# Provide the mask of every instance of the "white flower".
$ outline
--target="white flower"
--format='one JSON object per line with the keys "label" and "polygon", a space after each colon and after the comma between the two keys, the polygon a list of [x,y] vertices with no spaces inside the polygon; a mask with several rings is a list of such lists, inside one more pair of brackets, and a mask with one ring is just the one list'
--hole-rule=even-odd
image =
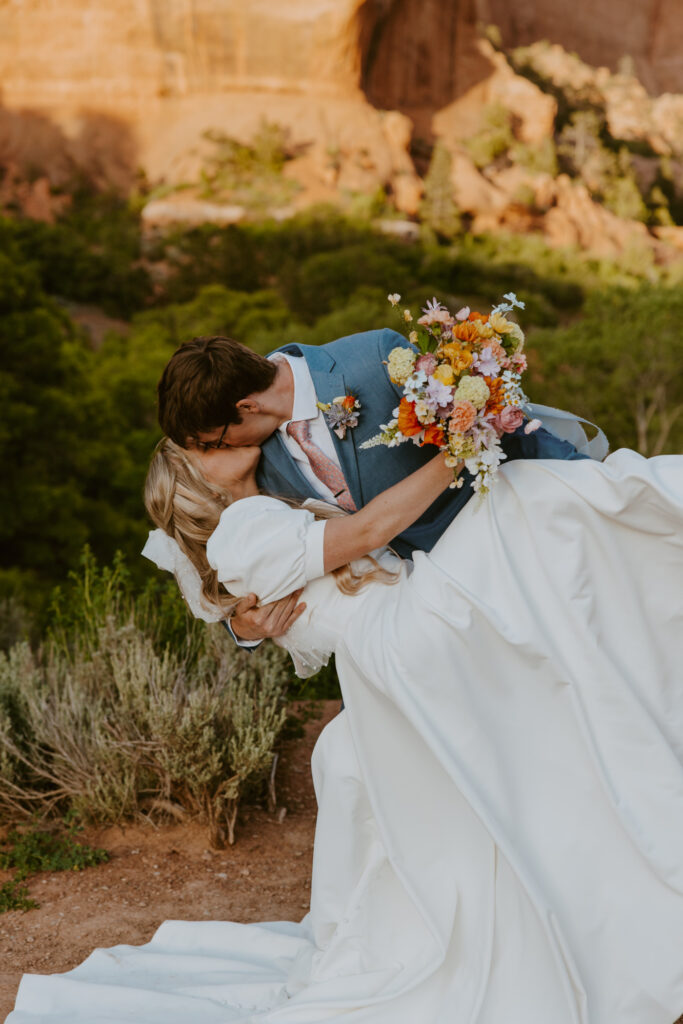
{"label": "white flower", "polygon": [[455,315],[455,319],[459,321],[463,321],[467,319],[470,314],[471,310],[469,306],[465,306],[460,309]]}
{"label": "white flower", "polygon": [[392,293],[387,296],[388,300],[392,305],[392,306],[396,306],[400,300],[401,296],[397,293]]}
{"label": "white flower", "polygon": [[425,425],[432,423],[437,419],[432,404],[419,398],[415,403],[415,413],[419,422]]}
{"label": "white flower", "polygon": [[404,393],[406,397],[414,401],[422,396],[427,382],[427,377],[424,371],[420,370],[412,373],[408,379],[404,382]]}

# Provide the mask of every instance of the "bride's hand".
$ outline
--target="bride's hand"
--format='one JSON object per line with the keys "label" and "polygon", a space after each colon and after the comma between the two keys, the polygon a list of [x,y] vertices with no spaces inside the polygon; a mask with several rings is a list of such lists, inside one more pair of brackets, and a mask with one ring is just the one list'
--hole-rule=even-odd
{"label": "bride's hand", "polygon": [[277,601],[260,606],[256,594],[249,594],[238,603],[230,621],[233,632],[240,641],[256,641],[268,638],[277,638],[285,634],[306,608],[306,604],[298,601],[303,590],[299,589],[290,595]]}

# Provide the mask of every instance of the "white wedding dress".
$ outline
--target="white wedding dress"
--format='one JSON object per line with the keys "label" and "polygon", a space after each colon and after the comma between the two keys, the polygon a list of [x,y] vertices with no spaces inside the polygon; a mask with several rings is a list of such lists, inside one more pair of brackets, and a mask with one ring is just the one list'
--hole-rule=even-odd
{"label": "white wedding dress", "polygon": [[430,554],[417,553],[411,574],[387,552],[382,560],[402,571],[396,586],[373,583],[355,597],[345,597],[322,571],[322,523],[271,498],[248,498],[227,509],[207,551],[232,593],[255,591],[268,601],[306,582],[307,611],[284,639],[301,672],[311,671],[335,650],[346,709],[322,732],[312,759],[319,806],[310,913],[299,923],[166,922],[147,945],[99,950],[66,975],[24,977],[9,1024],[210,1024],[320,1024],[627,1024],[671,1024],[683,1010],[683,457],[644,458],[621,450],[601,464],[590,461],[518,461],[504,467],[488,500],[468,503]]}

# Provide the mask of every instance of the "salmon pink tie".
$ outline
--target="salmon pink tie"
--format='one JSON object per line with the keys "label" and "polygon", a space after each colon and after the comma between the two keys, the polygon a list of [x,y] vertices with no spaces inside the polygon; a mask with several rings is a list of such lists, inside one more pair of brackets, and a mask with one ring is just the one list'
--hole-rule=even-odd
{"label": "salmon pink tie", "polygon": [[350,512],[356,511],[356,507],[343,474],[339,468],[310,437],[310,429],[308,421],[304,420],[290,422],[287,426],[286,431],[299,445],[308,458],[313,472],[330,490],[336,499],[340,507]]}

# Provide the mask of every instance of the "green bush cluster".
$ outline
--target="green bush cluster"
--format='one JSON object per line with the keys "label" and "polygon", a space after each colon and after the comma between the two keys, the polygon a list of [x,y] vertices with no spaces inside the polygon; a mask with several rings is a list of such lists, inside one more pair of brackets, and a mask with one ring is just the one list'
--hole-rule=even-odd
{"label": "green bush cluster", "polygon": [[604,427],[614,449],[622,446],[634,448],[647,456],[683,451],[683,331],[683,294],[680,288],[660,288],[644,285],[637,290],[615,289],[596,291],[588,297],[581,320],[561,328],[536,330],[532,333],[528,346],[531,362],[529,394],[539,402],[550,398],[559,407],[570,408]]}
{"label": "green bush cluster", "polygon": [[239,142],[222,132],[210,129],[203,133],[205,139],[214,146],[200,173],[200,193],[203,198],[227,201],[244,206],[251,211],[263,213],[274,208],[285,206],[300,188],[296,181],[283,177],[282,171],[291,154],[285,132],[278,124],[264,121],[249,144]]}
{"label": "green bush cluster", "polygon": [[173,582],[167,602],[151,601],[149,592],[134,600],[121,564],[100,570],[88,554],[81,575],[73,577],[68,594],[56,596],[54,626],[39,652],[23,642],[0,654],[0,819],[13,820],[22,817],[72,814],[79,821],[112,822],[138,816],[183,818],[191,814],[207,823],[212,844],[233,843],[239,802],[248,794],[260,793],[273,765],[274,748],[286,717],[284,700],[290,672],[287,654],[268,643],[251,655],[236,648],[220,626],[200,629],[183,614],[186,636],[178,636],[178,605],[183,606]]}
{"label": "green bush cluster", "polygon": [[21,830],[14,828],[10,829],[4,840],[0,842],[0,870],[14,870],[14,877],[0,886],[0,913],[11,910],[29,910],[39,906],[38,902],[30,897],[26,886],[22,884],[27,877],[43,871],[81,870],[108,860],[110,855],[103,849],[95,848],[76,839],[80,828],[73,821],[65,823],[66,829],[58,826],[49,830],[34,826]]}

